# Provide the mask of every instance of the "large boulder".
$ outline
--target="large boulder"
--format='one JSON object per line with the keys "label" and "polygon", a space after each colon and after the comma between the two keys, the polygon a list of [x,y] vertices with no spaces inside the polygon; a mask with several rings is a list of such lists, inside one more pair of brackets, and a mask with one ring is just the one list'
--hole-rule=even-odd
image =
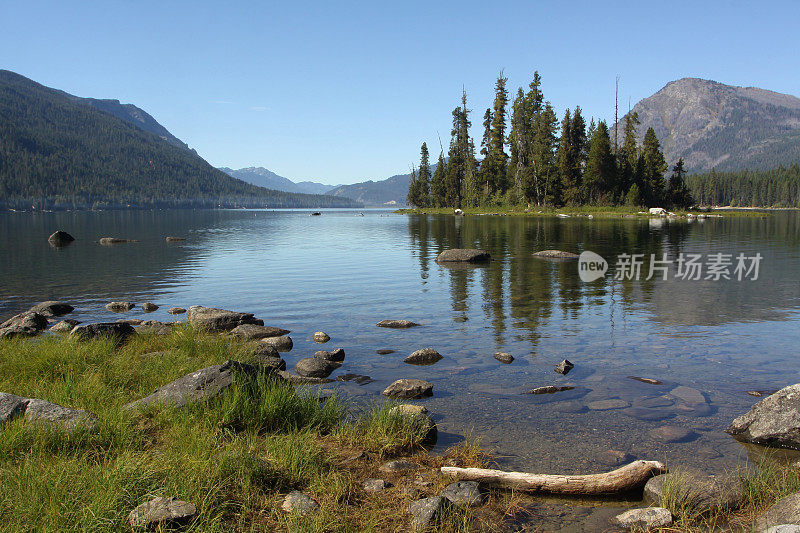
{"label": "large boulder", "polygon": [[115,339],[117,343],[121,343],[127,340],[130,336],[136,335],[136,331],[131,324],[122,322],[104,322],[102,323],[96,323],[77,325],[72,329],[70,334],[83,341],[104,337],[111,337]]}
{"label": "large boulder", "polygon": [[673,517],[669,510],[659,507],[651,507],[640,509],[632,509],[616,516],[614,520],[617,524],[627,529],[637,530],[648,530],[672,525],[673,521]]}
{"label": "large boulder", "polygon": [[182,407],[191,403],[208,400],[218,395],[233,385],[239,377],[251,376],[259,372],[270,371],[270,369],[240,363],[236,361],[228,361],[224,364],[207,367],[182,377],[157,389],[150,395],[125,405],[123,409],[130,410],[139,409],[158,404]]}
{"label": "large boulder", "polygon": [[763,531],[771,527],[786,524],[800,524],[800,492],[797,492],[780,499],[755,520],[755,531]]}
{"label": "large boulder", "polygon": [[303,377],[326,378],[335,370],[341,366],[341,364],[315,357],[306,358],[300,359],[295,366],[295,371],[298,375]]}
{"label": "large boulder", "polygon": [[443,358],[434,348],[423,348],[413,352],[403,360],[405,363],[417,365],[431,365],[437,362]]}
{"label": "large boulder", "polygon": [[263,338],[259,342],[264,345],[272,347],[279,352],[288,352],[292,350],[293,346],[293,341],[290,336],[284,335],[285,336]]}
{"label": "large boulder", "polygon": [[84,410],[69,408],[43,400],[26,398],[6,393],[0,393],[0,425],[19,417],[24,417],[28,422],[43,423],[60,430],[73,431],[82,429],[92,431],[97,428],[98,422],[96,415]]}
{"label": "large boulder", "polygon": [[40,314],[46,317],[58,317],[70,313],[74,310],[73,306],[67,303],[58,301],[45,301],[34,306],[28,311]]}
{"label": "large boulder", "polygon": [[73,236],[66,232],[59,230],[49,236],[48,241],[49,244],[54,247],[60,247],[65,246],[73,242],[75,239]]}
{"label": "large boulder", "polygon": [[748,442],[767,446],[800,449],[800,384],[795,384],[784,388],[758,402],[745,414],[735,419],[726,431],[736,439],[743,442]]}
{"label": "large boulder", "polygon": [[447,507],[450,501],[440,496],[435,496],[414,501],[410,504],[411,526],[413,531],[424,531],[431,527],[442,519],[447,511]]}
{"label": "large boulder", "polygon": [[472,249],[451,249],[441,252],[437,257],[436,262],[468,262],[470,263],[486,261],[490,260],[490,255],[486,250]]}
{"label": "large boulder", "polygon": [[248,340],[258,340],[263,338],[283,336],[289,333],[289,331],[281,328],[252,324],[241,324],[232,329],[230,334]]}
{"label": "large boulder", "polygon": [[147,529],[172,528],[187,524],[197,515],[196,505],[173,498],[158,497],[140,505],[130,512],[128,519],[129,526],[133,529]]}
{"label": "large boulder", "polygon": [[48,325],[47,317],[35,312],[27,311],[11,317],[0,325],[0,338],[9,338],[17,336],[33,336],[45,329]]}
{"label": "large boulder", "polygon": [[344,361],[345,357],[345,353],[342,348],[338,348],[331,351],[320,350],[315,352],[314,357],[320,359],[336,363],[340,363]]}
{"label": "large boulder", "polygon": [[255,319],[253,314],[230,311],[216,308],[212,308],[200,306],[190,306],[187,311],[187,320],[193,327],[210,331],[228,331],[232,330],[238,326],[244,324],[264,325],[262,320]]}
{"label": "large boulder", "polygon": [[382,393],[385,396],[395,399],[413,399],[433,396],[433,385],[426,381],[418,379],[399,379],[388,386]]}

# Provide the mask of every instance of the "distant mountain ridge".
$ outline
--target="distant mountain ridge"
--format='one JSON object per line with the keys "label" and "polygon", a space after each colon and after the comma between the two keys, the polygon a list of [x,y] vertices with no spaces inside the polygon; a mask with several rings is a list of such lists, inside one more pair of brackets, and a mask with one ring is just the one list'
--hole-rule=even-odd
{"label": "distant mountain ridge", "polygon": [[250,167],[238,169],[232,169],[228,167],[219,167],[220,170],[233,177],[254,185],[280,191],[310,194],[326,194],[337,187],[336,185],[329,185],[308,181],[294,182],[263,167]]}
{"label": "distant mountain ridge", "polygon": [[[661,143],[667,162],[671,165],[682,157],[689,172],[701,172],[711,170],[768,169],[800,162],[800,98],[754,87],[738,87],[698,78],[684,78],[671,82],[655,94],[638,102],[631,110],[639,116],[638,139],[641,143],[647,128],[652,127]],[[624,119],[616,126],[620,144],[622,144]],[[611,134],[613,143],[615,133],[612,127]]]}
{"label": "distant mountain ridge", "polygon": [[51,89],[13,72],[0,69],[0,207],[19,209],[159,207],[359,207],[359,203],[343,198],[282,192],[254,186],[229,176],[214,168],[142,110],[130,104],[122,105],[118,101],[80,98],[56,89]]}

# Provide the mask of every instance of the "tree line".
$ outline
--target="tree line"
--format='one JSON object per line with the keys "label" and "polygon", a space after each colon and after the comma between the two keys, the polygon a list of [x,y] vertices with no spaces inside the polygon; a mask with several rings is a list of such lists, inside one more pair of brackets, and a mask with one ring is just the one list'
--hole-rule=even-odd
{"label": "tree line", "polygon": [[785,207],[800,208],[800,165],[794,164],[787,168],[783,167],[765,171],[746,170],[731,172],[717,172],[713,170],[705,174],[689,176],[687,182],[690,192],[700,204],[709,205],[751,206],[772,207]]}
{"label": "tree line", "polygon": [[551,104],[542,94],[540,74],[536,71],[527,89],[519,88],[509,107],[508,79],[501,74],[496,80],[494,104],[485,111],[479,157],[469,131],[471,124],[466,92],[462,91],[461,104],[452,111],[452,131],[447,157],[441,151],[435,171],[431,175],[428,146],[422,143],[419,168],[413,168],[407,199],[410,205],[418,207],[542,206],[615,205],[656,206],[686,208],[695,203],[685,181],[686,174],[682,159],[676,163],[669,178],[665,178],[668,167],[653,128],[648,128],[641,146],[636,141],[637,128],[640,124],[636,112],[624,116],[624,133],[621,146],[611,142],[607,122],[592,119],[587,127],[581,108],[567,109],[560,122]]}

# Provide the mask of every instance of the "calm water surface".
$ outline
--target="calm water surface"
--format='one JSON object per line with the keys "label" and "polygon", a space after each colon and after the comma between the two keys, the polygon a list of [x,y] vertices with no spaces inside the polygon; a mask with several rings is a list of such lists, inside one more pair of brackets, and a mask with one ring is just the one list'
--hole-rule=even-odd
{"label": "calm water surface", "polygon": [[[356,401],[377,399],[387,383],[402,377],[426,379],[434,384],[434,397],[423,401],[439,425],[442,445],[456,443],[467,434],[480,438],[484,447],[495,453],[502,468],[544,472],[584,473],[608,470],[602,454],[609,449],[713,472],[734,468],[747,459],[747,451],[723,432],[732,419],[758,401],[744,391],[777,389],[800,380],[800,214],[791,212],[764,217],[725,217],[692,222],[659,220],[398,215],[387,211],[328,211],[315,218],[306,211],[178,211],[50,213],[10,213],[0,215],[0,315],[7,316],[45,299],[63,299],[77,306],[77,320],[115,320],[121,317],[103,308],[110,300],[153,301],[162,308],[146,318],[174,320],[165,310],[172,306],[204,305],[254,313],[268,324],[291,329],[296,348],[284,356],[290,366],[319,348],[310,335],[322,329],[333,338],[326,346],[345,348],[348,357],[340,371],[371,375],[375,382],[364,386],[348,383],[333,385]],[[644,278],[651,254],[676,258],[679,253],[762,255],[758,281],[675,280],[673,267],[668,279],[614,281],[614,263],[620,253],[645,253]],[[612,263],[607,277],[587,284],[579,280],[576,262],[555,262],[532,257],[537,249],[594,250]],[[455,246],[490,250],[493,261],[481,267],[449,268],[434,263],[438,252]],[[561,512],[552,504],[546,529],[591,527],[592,505]],[[666,424],[691,428],[697,437],[687,442],[666,444],[651,437],[650,431]],[[430,345],[445,357],[434,366],[414,367],[401,361],[410,352]],[[45,240],[55,229],[67,230],[78,239],[69,247],[53,250]],[[374,327],[384,318],[407,318],[423,326],[399,331]],[[522,394],[535,386],[574,385],[571,391],[543,396]],[[701,392],[704,402],[688,402],[673,390],[682,385]],[[94,242],[105,235],[139,240],[135,243],[105,247]],[[555,373],[552,368],[565,357],[576,365],[566,377]],[[516,361],[504,366],[492,357],[498,350],[512,354]],[[610,399],[630,408],[599,410],[597,401]],[[655,377],[663,385],[648,385],[627,376]],[[183,243],[165,243],[166,235],[187,237]],[[376,355],[381,347],[397,350],[391,355]],[[124,316],[145,317],[140,310]]]}

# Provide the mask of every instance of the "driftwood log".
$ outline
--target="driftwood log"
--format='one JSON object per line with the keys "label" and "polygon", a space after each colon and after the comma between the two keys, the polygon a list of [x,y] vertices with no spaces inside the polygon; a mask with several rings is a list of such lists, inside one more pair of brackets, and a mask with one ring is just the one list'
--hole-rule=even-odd
{"label": "driftwood log", "polygon": [[583,475],[554,475],[517,472],[508,472],[490,469],[447,467],[440,468],[443,474],[454,476],[460,480],[476,481],[503,488],[507,488],[531,492],[542,492],[556,494],[585,495],[603,495],[621,493],[641,488],[651,477],[668,472],[665,465],[657,461],[638,460],[607,473]]}

